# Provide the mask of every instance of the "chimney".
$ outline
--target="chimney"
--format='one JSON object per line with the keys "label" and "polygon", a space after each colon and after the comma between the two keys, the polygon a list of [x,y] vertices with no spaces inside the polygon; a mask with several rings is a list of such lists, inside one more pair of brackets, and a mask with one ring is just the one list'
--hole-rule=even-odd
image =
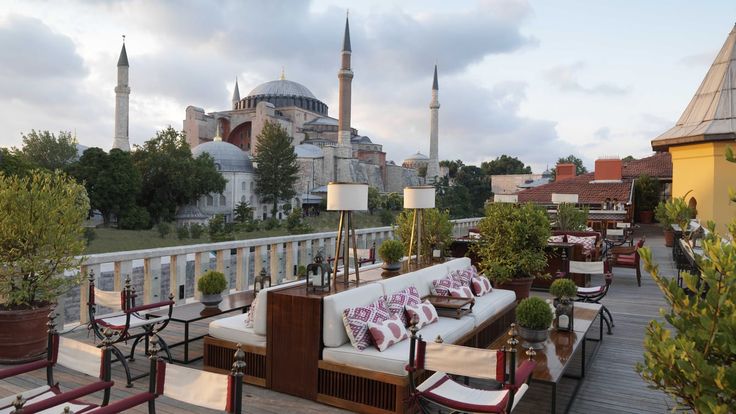
{"label": "chimney", "polygon": [[556,169],[556,181],[563,181],[567,179],[574,178],[576,175],[576,168],[575,164],[569,163],[565,164],[557,164]]}
{"label": "chimney", "polygon": [[612,157],[608,158],[602,157],[595,161],[594,181],[622,181],[622,161],[617,157]]}

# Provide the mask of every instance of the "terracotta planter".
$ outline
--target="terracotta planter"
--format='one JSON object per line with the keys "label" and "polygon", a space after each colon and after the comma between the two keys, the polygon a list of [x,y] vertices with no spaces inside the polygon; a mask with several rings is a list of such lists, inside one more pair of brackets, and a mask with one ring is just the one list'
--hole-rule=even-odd
{"label": "terracotta planter", "polygon": [[530,290],[535,277],[524,277],[522,278],[515,278],[505,283],[496,285],[494,283],[494,287],[501,289],[511,290],[516,293],[516,297],[517,303],[523,299],[529,297]]}
{"label": "terracotta planter", "polygon": [[639,219],[640,223],[645,224],[651,224],[653,221],[653,212],[650,210],[639,211]]}
{"label": "terracotta planter", "polygon": [[51,306],[49,305],[44,307],[27,310],[0,310],[0,364],[22,363],[38,359],[46,353],[47,341],[47,324]]}
{"label": "terracotta planter", "polygon": [[664,234],[665,244],[666,247],[673,247],[674,243],[674,231],[670,229],[668,230],[664,230]]}

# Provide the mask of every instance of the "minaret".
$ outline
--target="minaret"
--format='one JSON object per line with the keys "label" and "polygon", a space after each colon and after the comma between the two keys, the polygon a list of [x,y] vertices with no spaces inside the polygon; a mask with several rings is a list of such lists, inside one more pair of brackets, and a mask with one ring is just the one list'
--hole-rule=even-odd
{"label": "minaret", "polygon": [[240,97],[238,83],[237,77],[236,76],[236,80],[232,98],[232,108],[233,110],[237,109],[237,106],[240,100]]}
{"label": "minaret", "polygon": [[353,77],[353,72],[351,69],[351,47],[348,16],[346,19],[343,44],[341,54],[341,66],[338,73],[339,85],[339,110],[338,133],[338,146],[351,146],[351,128],[350,124],[351,108],[351,84]]}
{"label": "minaret", "polygon": [[126,151],[130,151],[129,136],[129,102],[130,88],[128,84],[129,74],[129,66],[125,44],[125,36],[123,36],[123,43],[119,58],[117,65],[117,85],[115,88],[116,97],[115,108],[115,133],[112,148],[117,148]]}
{"label": "minaret", "polygon": [[439,175],[438,146],[438,111],[440,107],[438,99],[438,86],[437,65],[434,66],[434,76],[432,88],[432,99],[429,106],[430,110],[430,148],[429,161],[427,166],[426,179],[426,183],[434,183]]}

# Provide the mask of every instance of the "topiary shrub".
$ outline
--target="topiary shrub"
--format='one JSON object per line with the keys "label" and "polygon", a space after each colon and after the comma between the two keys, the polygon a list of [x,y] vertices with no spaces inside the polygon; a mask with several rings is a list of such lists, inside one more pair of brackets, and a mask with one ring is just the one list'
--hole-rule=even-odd
{"label": "topiary shrub", "polygon": [[538,297],[529,297],[520,302],[516,309],[516,319],[518,324],[522,327],[534,330],[545,330],[549,328],[554,318],[554,316],[550,307],[544,300]]}
{"label": "topiary shrub", "polygon": [[209,270],[203,274],[197,283],[197,288],[202,294],[209,295],[221,293],[223,291],[228,287],[227,281],[223,273],[211,270]]}
{"label": "topiary shrub", "polygon": [[549,290],[550,294],[559,299],[568,299],[573,298],[577,296],[577,286],[572,280],[568,279],[556,279],[551,285]]}
{"label": "topiary shrub", "polygon": [[161,222],[156,225],[156,229],[161,238],[165,238],[170,232],[171,231],[171,227],[168,223],[164,222]]}
{"label": "topiary shrub", "polygon": [[380,246],[378,250],[379,257],[386,263],[396,263],[400,261],[404,256],[405,252],[404,245],[400,241],[391,239],[383,242]]}
{"label": "topiary shrub", "polygon": [[148,211],[144,208],[136,205],[131,207],[118,217],[118,227],[121,229],[135,230],[150,229],[151,225],[150,215]]}
{"label": "topiary shrub", "polygon": [[197,223],[193,223],[189,226],[189,230],[191,238],[195,239],[199,239],[204,231],[204,226],[201,224]]}

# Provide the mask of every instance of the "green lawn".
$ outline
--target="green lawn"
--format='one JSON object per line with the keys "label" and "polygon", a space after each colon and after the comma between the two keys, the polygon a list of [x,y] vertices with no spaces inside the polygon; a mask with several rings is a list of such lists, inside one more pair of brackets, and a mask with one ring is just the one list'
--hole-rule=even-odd
{"label": "green lawn", "polygon": [[[200,239],[189,238],[178,240],[175,229],[172,224],[172,232],[162,239],[155,228],[150,230],[120,230],[113,228],[95,228],[96,237],[88,246],[86,253],[91,254],[156,248],[205,243],[211,242],[205,229]],[[336,231],[338,223],[338,212],[323,212],[317,217],[309,217],[304,220],[312,227],[313,232]],[[284,227],[270,230],[262,230],[251,232],[236,232],[234,238],[238,240],[279,236],[290,234]],[[354,225],[356,229],[382,226],[378,213],[371,215],[367,213],[354,213]]]}

